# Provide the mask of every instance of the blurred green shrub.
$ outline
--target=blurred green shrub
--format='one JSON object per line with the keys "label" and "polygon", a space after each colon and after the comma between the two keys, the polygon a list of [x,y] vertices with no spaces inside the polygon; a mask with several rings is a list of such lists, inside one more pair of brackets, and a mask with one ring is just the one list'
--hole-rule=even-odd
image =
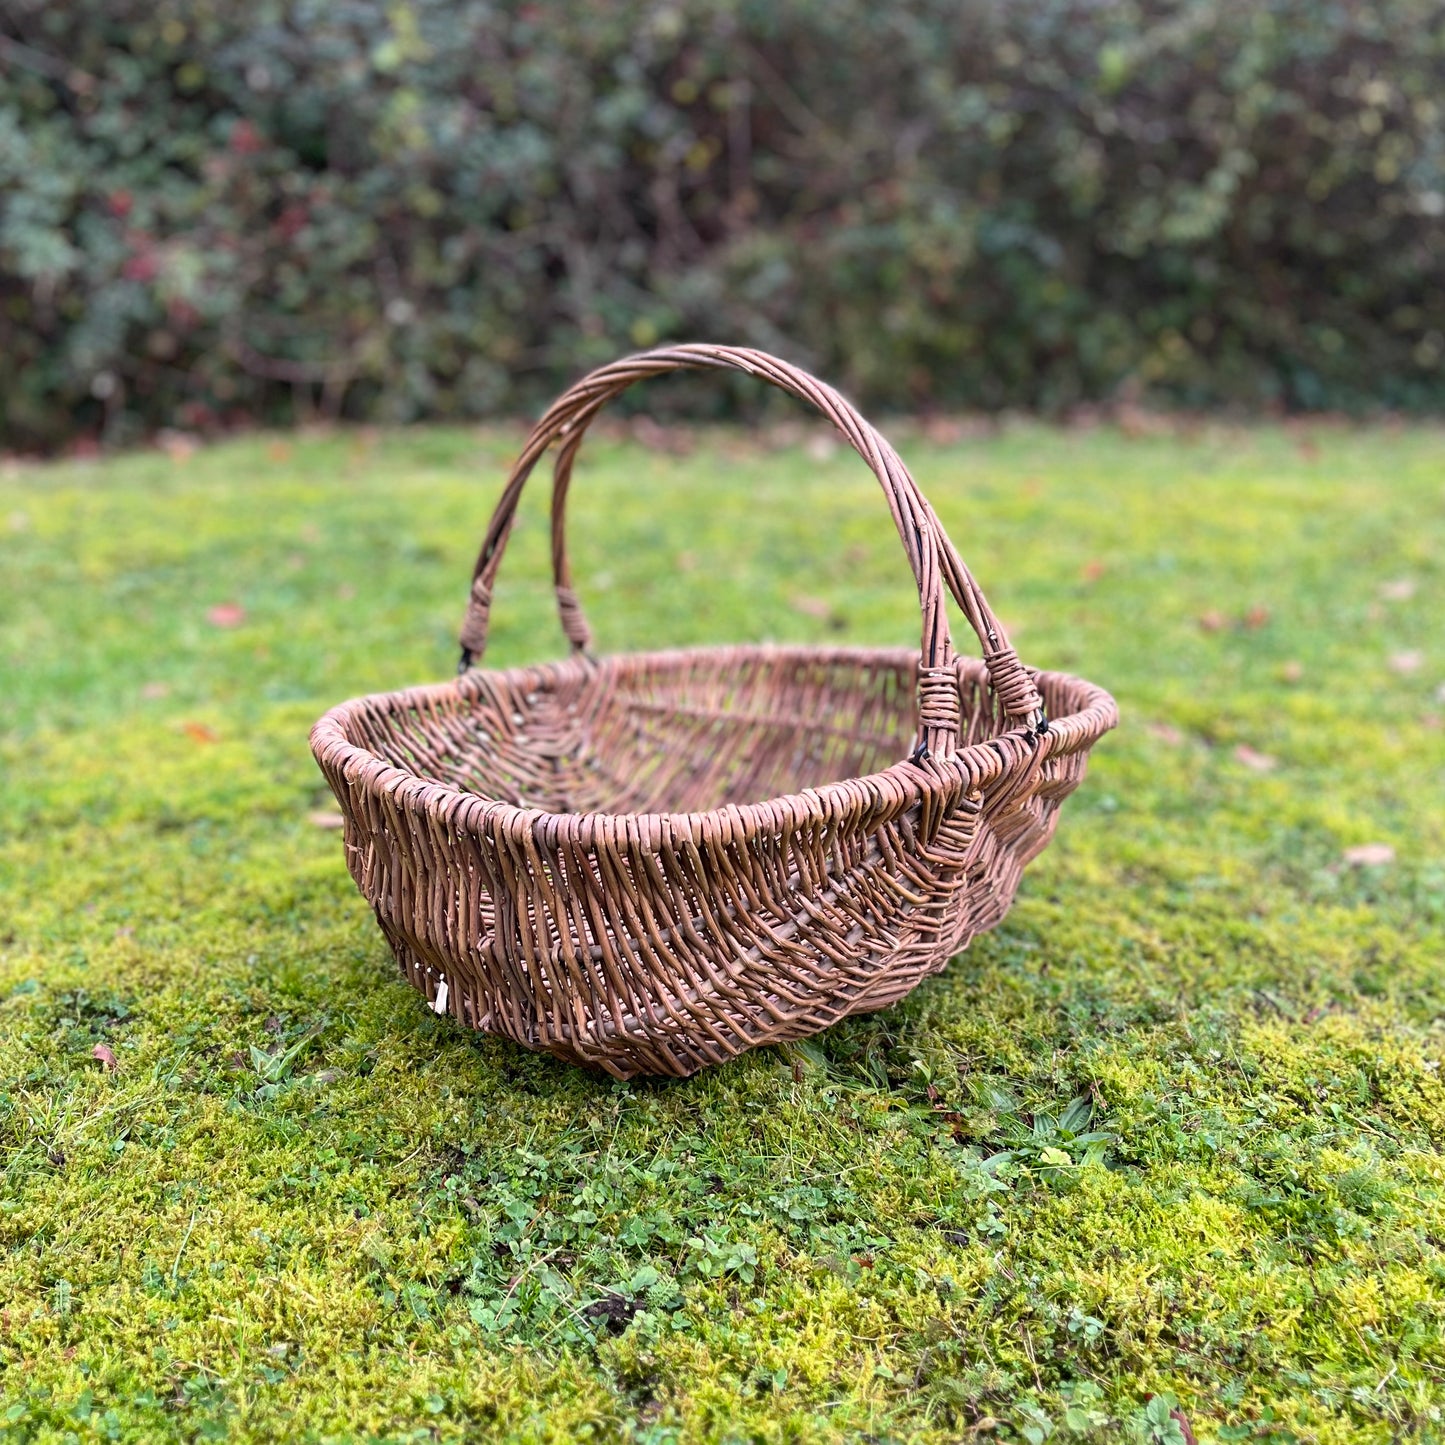
{"label": "blurred green shrub", "polygon": [[714,0],[556,0],[553,4],[436,0],[7,0],[0,26],[0,442],[47,446],[76,435],[326,414],[394,420],[524,408],[593,361],[669,338],[731,339],[776,348],[818,368],[873,404],[1064,407],[1129,389],[1193,404],[1430,408],[1445,402],[1445,8],[1434,0]]}

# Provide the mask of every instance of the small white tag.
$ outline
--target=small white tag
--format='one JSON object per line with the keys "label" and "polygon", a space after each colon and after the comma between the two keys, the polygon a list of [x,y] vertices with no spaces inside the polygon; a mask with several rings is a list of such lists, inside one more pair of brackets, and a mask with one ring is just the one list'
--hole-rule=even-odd
{"label": "small white tag", "polygon": [[431,1006],[434,1012],[440,1015],[447,1011],[449,988],[447,980],[443,977],[440,982],[435,999]]}

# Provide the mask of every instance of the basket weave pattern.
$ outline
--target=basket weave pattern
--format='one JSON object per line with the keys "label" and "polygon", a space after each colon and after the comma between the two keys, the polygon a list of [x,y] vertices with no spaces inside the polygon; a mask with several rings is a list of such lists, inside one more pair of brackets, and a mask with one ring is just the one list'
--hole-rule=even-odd
{"label": "basket weave pattern", "polygon": [[[616,1075],[686,1075],[760,1044],[802,1037],[849,1015],[890,1006],[1008,910],[1024,865],[1048,843],[1061,801],[1081,780],[1089,746],[1117,720],[1112,698],[1082,680],[1025,669],[926,501],[892,449],[835,391],[765,354],[724,347],[674,347],[606,366],[570,389],[538,423],[509,480],[480,553],[462,634],[463,672],[452,682],[343,703],[313,728],[312,747],[345,815],[347,864],[410,981],[460,1022]],[[565,542],[565,502],[575,454],[595,413],[631,381],[686,367],[749,370],[812,402],[832,420],[878,475],[918,583],[924,629],[920,651],[747,646],[593,658],[589,626],[573,589]],[[575,655],[561,662],[504,671],[473,670],[485,646],[492,589],[522,488],[536,461],[558,441],[553,500],[553,562],[559,609]],[[951,591],[982,642],[983,661],[954,656],[944,594]]]}

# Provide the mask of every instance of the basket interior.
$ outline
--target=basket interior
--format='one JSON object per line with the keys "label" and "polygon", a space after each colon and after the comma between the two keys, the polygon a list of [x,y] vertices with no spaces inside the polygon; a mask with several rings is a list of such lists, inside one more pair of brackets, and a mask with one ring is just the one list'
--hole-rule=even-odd
{"label": "basket interior", "polygon": [[[916,738],[916,652],[759,647],[608,657],[593,663],[577,659],[513,671],[471,673],[455,684],[368,699],[348,717],[350,740],[406,772],[462,790],[551,813],[699,811],[766,799],[885,769],[910,754]],[[1002,726],[986,690],[981,664],[964,664],[962,696],[968,743],[998,734]]]}

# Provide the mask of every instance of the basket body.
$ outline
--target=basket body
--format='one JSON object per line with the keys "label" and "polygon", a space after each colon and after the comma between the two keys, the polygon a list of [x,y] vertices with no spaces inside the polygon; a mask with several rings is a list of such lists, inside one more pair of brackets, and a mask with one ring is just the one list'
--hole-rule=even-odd
{"label": "basket body", "polygon": [[312,749],[345,815],[346,861],[410,981],[459,1022],[624,1078],[642,1074],[684,1076],[758,1045],[808,1036],[847,1015],[888,1007],[1006,913],[1025,864],[1048,843],[1061,801],[1081,780],[1089,746],[1117,720],[1113,700],[1099,688],[1065,675],[1030,673],[1051,719],[1042,734],[1004,717],[983,661],[953,658],[949,670],[961,720],[957,749],[942,757],[921,753],[918,653],[901,650],[740,647],[570,660],[509,671],[468,673],[449,683],[360,699],[331,710],[312,730]]}

